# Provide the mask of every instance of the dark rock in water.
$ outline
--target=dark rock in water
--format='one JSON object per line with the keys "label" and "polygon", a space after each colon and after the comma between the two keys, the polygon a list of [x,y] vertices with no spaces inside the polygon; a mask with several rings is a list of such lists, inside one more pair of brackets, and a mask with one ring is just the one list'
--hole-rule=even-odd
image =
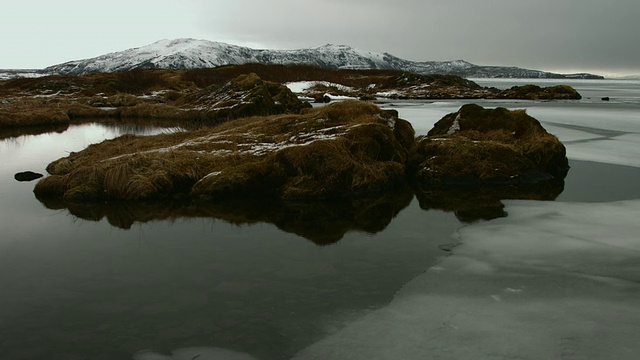
{"label": "dark rock in water", "polygon": [[15,180],[22,182],[26,182],[35,180],[40,178],[43,177],[43,174],[36,173],[31,171],[26,171],[24,172],[20,172],[15,174],[14,176]]}
{"label": "dark rock in water", "polygon": [[560,85],[542,88],[536,85],[524,85],[522,86],[515,86],[509,89],[501,91],[496,97],[498,98],[517,99],[540,100],[579,100],[583,97],[573,88],[566,85]]}
{"label": "dark rock in water", "polygon": [[610,101],[610,98],[608,97],[602,97],[601,100],[604,101]]}
{"label": "dark rock in water", "polygon": [[522,184],[535,183],[552,179],[563,179],[568,169],[565,146],[554,136],[548,133],[537,120],[527,115],[524,110],[511,111],[503,108],[486,109],[474,104],[464,105],[457,113],[449,114],[436,123],[428,135],[417,139],[417,146],[408,163],[408,169],[420,186],[445,185]]}

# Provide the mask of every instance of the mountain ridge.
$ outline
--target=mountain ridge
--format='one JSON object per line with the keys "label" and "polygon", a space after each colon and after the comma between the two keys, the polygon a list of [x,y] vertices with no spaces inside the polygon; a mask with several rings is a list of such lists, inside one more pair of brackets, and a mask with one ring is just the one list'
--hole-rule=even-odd
{"label": "mountain ridge", "polygon": [[207,68],[228,65],[238,65],[250,63],[257,63],[269,65],[308,65],[340,69],[383,69],[407,71],[422,74],[448,74],[471,78],[549,78],[572,79],[603,79],[601,76],[583,73],[577,74],[561,74],[513,67],[476,65],[463,60],[441,61],[413,61],[402,59],[387,52],[381,53],[360,50],[347,45],[326,44],[313,48],[290,50],[279,50],[257,49],[213,41],[182,38],[180,39],[165,39],[143,46],[106,54],[93,58],[71,61],[47,67],[41,71],[50,74],[83,74],[87,73],[125,71],[139,68],[148,69],[186,69]]}

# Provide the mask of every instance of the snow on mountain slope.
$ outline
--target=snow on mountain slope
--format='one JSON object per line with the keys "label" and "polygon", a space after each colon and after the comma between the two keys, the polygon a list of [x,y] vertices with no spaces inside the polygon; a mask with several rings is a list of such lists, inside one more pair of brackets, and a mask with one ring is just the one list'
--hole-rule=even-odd
{"label": "snow on mountain slope", "polygon": [[89,59],[72,61],[46,68],[43,72],[55,74],[82,74],[96,72],[109,72],[129,70],[139,68],[182,69],[209,68],[224,65],[253,63],[291,65],[311,65],[330,68],[367,69],[392,69],[425,74],[453,74],[468,77],[511,77],[556,78],[569,77],[564,75],[517,68],[477,66],[462,60],[416,62],[402,59],[387,53],[378,53],[359,50],[346,45],[335,45],[329,44],[314,48],[294,50],[275,50],[255,49],[218,42],[192,39],[180,39],[170,40],[164,39],[149,45],[108,54]]}

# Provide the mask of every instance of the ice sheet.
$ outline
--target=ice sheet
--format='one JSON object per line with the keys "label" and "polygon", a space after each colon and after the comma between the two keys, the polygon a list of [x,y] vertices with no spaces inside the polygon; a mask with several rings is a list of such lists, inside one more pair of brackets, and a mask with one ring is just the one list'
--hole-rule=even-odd
{"label": "ice sheet", "polygon": [[640,324],[640,245],[637,215],[640,211],[640,200],[611,203],[587,204],[522,201],[507,201],[506,206],[509,217],[461,228],[458,235],[463,245],[453,249],[453,255],[403,287],[388,306],[372,312],[346,324],[342,330],[301,351],[295,359],[454,359],[470,358],[489,359],[558,359],[562,358],[635,359],[640,350],[637,336]]}
{"label": "ice sheet", "polygon": [[544,128],[550,133],[556,136],[564,143],[574,141],[578,141],[591,140],[600,138],[600,136],[586,131],[582,131],[573,129],[569,129],[565,127],[548,124],[543,124]]}
{"label": "ice sheet", "polygon": [[190,348],[186,348],[174,350],[171,355],[165,355],[149,351],[142,351],[133,356],[134,360],[191,360],[195,359],[202,360],[255,360],[255,358],[249,355],[219,348],[207,347],[192,347]]}
{"label": "ice sheet", "polygon": [[567,155],[570,159],[591,161],[630,166],[640,167],[640,134],[628,134],[602,140],[595,140],[575,143],[565,142],[567,149]]}

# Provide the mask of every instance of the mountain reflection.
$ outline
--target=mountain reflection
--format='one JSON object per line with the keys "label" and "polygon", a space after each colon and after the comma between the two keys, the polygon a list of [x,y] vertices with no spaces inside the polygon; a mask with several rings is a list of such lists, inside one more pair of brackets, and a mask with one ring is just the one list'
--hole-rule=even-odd
{"label": "mountain reflection", "polygon": [[105,218],[112,226],[129,230],[135,222],[142,223],[161,220],[175,220],[181,218],[212,218],[238,225],[252,224],[261,222],[273,224],[283,231],[299,235],[319,245],[325,245],[337,242],[349,231],[359,231],[375,234],[385,229],[397,214],[411,203],[414,195],[409,189],[372,197],[334,201],[294,202],[271,201],[263,199],[250,199],[212,203],[180,201],[87,203],[70,203],[59,200],[39,199],[47,208],[56,210],[65,209],[72,215],[81,219],[92,221],[99,221]]}

